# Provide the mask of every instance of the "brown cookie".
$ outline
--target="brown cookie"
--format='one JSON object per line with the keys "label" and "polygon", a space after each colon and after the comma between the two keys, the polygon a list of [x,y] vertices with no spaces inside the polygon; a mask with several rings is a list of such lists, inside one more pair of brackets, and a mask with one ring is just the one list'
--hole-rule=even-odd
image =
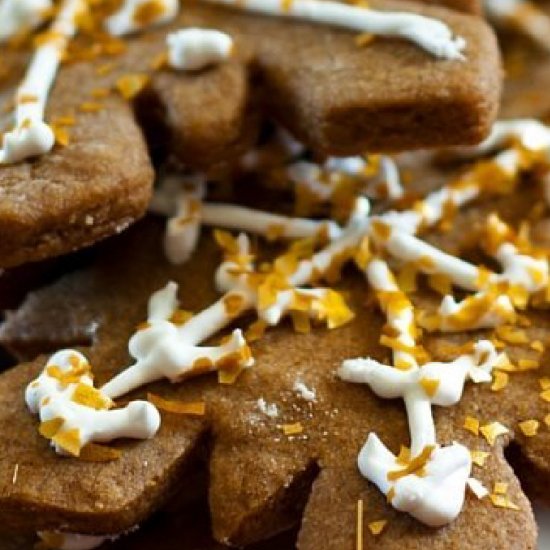
{"label": "brown cookie", "polygon": [[[369,355],[384,361],[389,354],[378,342],[384,320],[378,312],[364,306],[369,294],[364,278],[349,273],[343,283],[357,316],[351,324],[333,331],[320,330],[298,335],[286,324],[269,332],[252,347],[257,363],[232,386],[219,386],[213,376],[206,376],[176,385],[158,383],[146,389],[170,399],[206,401],[208,414],[202,422],[166,415],[160,432],[154,440],[130,445],[121,443],[124,457],[105,466],[56,457],[36,433],[36,422],[18,396],[43,365],[43,359],[13,369],[0,377],[0,414],[2,458],[0,462],[0,516],[2,524],[21,531],[70,525],[73,531],[113,532],[138,522],[164,499],[159,491],[169,480],[202,432],[211,432],[210,503],[215,538],[221,541],[244,545],[281,530],[299,521],[301,504],[307,500],[299,542],[299,548],[355,548],[357,500],[365,501],[365,521],[390,520],[377,543],[386,548],[416,548],[427,543],[436,548],[534,548],[536,529],[530,506],[502,452],[512,437],[543,480],[548,478],[547,429],[534,438],[522,436],[517,422],[546,415],[548,406],[538,395],[538,380],[549,372],[543,359],[540,369],[512,375],[503,393],[493,392],[488,385],[468,385],[459,406],[436,410],[437,433],[443,444],[456,440],[488,454],[484,468],[475,468],[474,474],[490,488],[495,482],[508,483],[507,496],[520,510],[502,509],[468,495],[462,516],[445,528],[433,530],[390,508],[382,495],[356,472],[356,456],[368,433],[375,430],[394,452],[407,438],[407,422],[400,402],[378,400],[368,388],[342,382],[333,373],[344,358]],[[197,312],[214,299],[211,276],[219,256],[206,236],[193,260],[181,269],[166,265],[159,250],[160,231],[155,221],[147,221],[109,245],[100,263],[33,294],[19,312],[9,320],[3,332],[4,343],[23,352],[35,340],[50,349],[58,348],[58,336],[69,323],[83,332],[91,317],[100,322],[92,347],[87,350],[100,384],[126,363],[126,343],[136,324],[142,321],[148,296],[170,278],[180,282],[182,306]],[[479,219],[495,209],[510,221],[520,219],[533,196],[523,192],[521,202],[514,195],[487,202],[457,217],[454,232],[440,238],[440,247],[457,242],[462,250],[467,246],[456,236],[468,232],[473,216]],[[497,419],[511,428],[510,437],[499,438],[493,447],[462,428],[467,414],[488,423]],[[449,344],[465,338],[427,337],[423,344],[441,360],[449,359]],[[550,332],[546,317],[533,313],[528,338],[550,343]],[[292,390],[298,377],[316,391],[316,403],[306,402]],[[278,405],[280,412],[276,420],[264,416],[256,404],[259,398]],[[286,436],[283,427],[300,422],[304,431]],[[434,299],[427,291],[418,291],[416,301]],[[17,485],[12,484],[13,468],[20,463]],[[77,477],[80,483],[68,486],[66,480]]]}
{"label": "brown cookie", "polygon": [[[478,142],[487,132],[496,112],[499,92],[499,57],[491,30],[479,19],[442,9],[403,3],[381,2],[380,8],[409,10],[440,18],[468,41],[465,62],[438,61],[415,46],[401,41],[380,39],[365,49],[356,46],[351,33],[324,26],[303,24],[202,5],[185,5],[181,16],[170,25],[130,40],[125,44],[102,48],[117,55],[98,58],[85,39],[76,40],[75,47],[88,61],[62,67],[48,106],[48,120],[59,123],[60,118],[74,117],[68,144],[37,160],[0,168],[0,186],[4,191],[0,207],[0,230],[5,237],[0,246],[0,266],[8,267],[71,251],[124,229],[144,213],[150,194],[152,171],[141,133],[133,118],[131,108],[116,94],[108,93],[114,87],[133,97],[135,78],[152,73],[144,88],[135,97],[139,120],[149,133],[151,145],[174,152],[190,167],[204,168],[237,155],[255,134],[254,96],[303,140],[321,153],[347,154],[371,148],[387,150]],[[229,31],[236,39],[238,55],[233,62],[194,75],[152,70],[164,47],[165,34],[174,28],[193,25],[214,27]]]}

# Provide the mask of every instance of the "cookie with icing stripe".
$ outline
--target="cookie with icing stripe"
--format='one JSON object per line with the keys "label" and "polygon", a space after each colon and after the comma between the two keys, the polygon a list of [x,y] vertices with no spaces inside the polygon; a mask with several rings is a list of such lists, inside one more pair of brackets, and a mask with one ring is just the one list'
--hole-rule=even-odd
{"label": "cookie with icing stripe", "polygon": [[[72,62],[61,67],[49,96],[45,88],[36,96],[30,79],[20,93],[18,130],[5,136],[0,182],[6,191],[0,214],[0,225],[7,236],[0,248],[3,266],[7,267],[59,254],[85,246],[123,229],[145,212],[153,176],[140,129],[120,95],[134,100],[137,117],[149,138],[151,148],[161,156],[170,150],[188,164],[202,169],[236,156],[254,136],[257,106],[283,122],[319,153],[346,153],[366,149],[396,149],[473,142],[484,137],[495,114],[499,87],[499,60],[492,34],[481,20],[442,9],[406,4],[379,5],[383,9],[412,11],[432,18],[441,41],[426,30],[403,41],[382,38],[363,50],[354,44],[354,33],[320,24],[264,16],[207,4],[183,6],[181,14],[165,25],[123,41],[104,38],[91,47],[89,36],[77,35],[68,46]],[[188,26],[213,27],[229,33],[237,45],[234,59],[196,75],[161,69],[167,33]],[[466,40],[465,60],[437,60],[437,48],[450,46],[453,56],[463,47],[460,36]],[[48,125],[24,126],[41,110],[44,102]],[[54,129],[58,143],[51,152],[30,161],[22,158],[52,147]],[[53,32],[42,46],[55,46],[60,35]],[[422,132],[411,122],[411,113],[421,122]],[[75,9],[76,1],[63,3],[67,10]],[[349,26],[350,17],[346,14],[344,27]],[[16,84],[11,77],[8,89]]]}
{"label": "cookie with icing stripe", "polygon": [[[365,482],[356,469],[357,454],[369,432],[376,432],[395,453],[408,439],[408,425],[400,402],[379,400],[369,388],[339,380],[334,374],[343,360],[366,355],[388,361],[388,350],[379,344],[384,318],[371,306],[365,307],[369,292],[363,277],[347,273],[342,282],[356,319],[335,330],[316,329],[306,334],[296,334],[290,326],[271,329],[252,348],[257,364],[242,373],[233,385],[222,386],[209,374],[174,385],[160,382],[146,389],[173,402],[206,401],[206,416],[198,419],[165,414],[163,426],[153,441],[122,446],[123,456],[105,466],[57,457],[36,432],[36,422],[20,400],[9,399],[4,410],[4,443],[8,449],[2,461],[3,479],[11,480],[14,464],[19,462],[18,490],[5,481],[3,510],[8,524],[15,529],[53,529],[69,525],[74,532],[113,533],[141,520],[161,499],[160,490],[169,471],[177,472],[179,458],[187,453],[200,432],[210,427],[212,450],[210,461],[210,506],[217,539],[243,545],[285,528],[299,520],[301,498],[307,500],[298,544],[300,548],[353,548],[356,540],[358,500],[364,503],[365,545],[372,536],[366,526],[380,520],[388,522],[377,543],[385,547],[418,547],[418,540],[429,540],[437,549],[482,542],[484,546],[529,548],[534,545],[535,526],[528,502],[502,452],[511,435],[527,457],[532,456],[540,476],[548,476],[548,464],[533,457],[547,437],[541,423],[537,437],[523,435],[518,422],[543,418],[548,405],[539,396],[539,379],[545,377],[546,367],[510,373],[508,385],[496,393],[488,384],[468,385],[458,405],[435,410],[438,441],[448,446],[455,440],[480,453],[485,467],[474,466],[473,473],[492,493],[497,506],[468,494],[461,514],[452,524],[440,529],[424,526],[404,513],[394,511],[375,486]],[[91,318],[100,323],[91,347],[83,350],[92,362],[99,385],[110,378],[127,361],[126,342],[143,317],[149,295],[169,279],[181,282],[181,306],[197,312],[216,299],[210,276],[218,262],[215,248],[206,236],[193,260],[183,267],[168,267],[158,246],[162,231],[152,220],[108,245],[98,266],[67,277],[50,287],[31,295],[24,306],[8,322],[3,331],[3,342],[22,353],[35,341],[47,352],[72,343],[58,338],[70,323],[84,334]],[[469,243],[457,237],[471,232],[471,219],[483,220],[494,209],[512,224],[537,200],[535,191],[485,201],[455,218],[454,232],[432,239],[443,250],[450,244],[467,257]],[[435,360],[447,361],[455,357],[463,343],[489,334],[475,333],[456,337],[427,335],[422,343]],[[42,368],[44,359],[9,371],[0,377],[0,385],[8,395],[18,395]],[[494,446],[463,428],[467,416],[486,426],[497,420],[510,429],[508,436],[496,438]],[[532,313],[532,326],[525,329],[527,341],[539,340],[544,350],[548,335],[545,317]],[[514,363],[536,356],[542,366],[539,353],[523,344],[505,348]],[[439,299],[424,289],[411,295],[418,308],[429,310]],[[41,514],[26,515],[21,507],[23,494],[40,506]],[[15,421],[22,446],[5,436]],[[70,501],[62,480],[76,476],[81,481],[70,489]],[[277,405],[276,415],[258,403]],[[139,471],[140,481],[126,475],[128,471]],[[295,389],[300,381],[310,392]],[[147,494],[147,509],[143,505],[142,490]],[[43,477],[47,470],[50,482],[44,486]],[[157,485],[146,482],[153,475]],[[113,493],[113,485],[125,488]]]}

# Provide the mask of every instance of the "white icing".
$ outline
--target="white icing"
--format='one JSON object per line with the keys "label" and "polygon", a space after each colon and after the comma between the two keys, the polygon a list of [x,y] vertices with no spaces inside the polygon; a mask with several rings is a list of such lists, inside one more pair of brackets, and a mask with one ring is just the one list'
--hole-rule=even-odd
{"label": "white icing", "polygon": [[271,418],[277,418],[279,414],[278,406],[274,403],[267,403],[263,397],[258,399],[257,406],[260,411],[267,416]]}
{"label": "white icing", "polygon": [[170,34],[167,37],[168,53],[168,62],[171,67],[180,70],[188,71],[199,70],[209,66],[218,64],[230,58],[233,48],[233,41],[231,37],[225,33],[216,30],[197,28],[186,28]]}
{"label": "white icing", "polygon": [[315,402],[317,398],[315,390],[313,388],[309,388],[304,382],[300,380],[296,380],[293,386],[293,391],[297,393],[304,400],[310,402]]}
{"label": "white icing", "polygon": [[52,37],[44,43],[38,46],[23,81],[17,90],[15,114],[15,129],[4,134],[2,149],[0,149],[0,164],[14,163],[49,152],[55,144],[55,139],[53,131],[44,121],[45,109],[50,89],[56,77],[60,62],[69,40],[73,37],[76,31],[75,18],[83,6],[82,0],[65,0],[59,13],[50,28]]}
{"label": "white icing", "polygon": [[183,326],[178,326],[170,320],[177,307],[177,284],[171,283],[150,297],[147,327],[136,332],[129,341],[129,349],[131,356],[136,359],[135,363],[116,376],[103,387],[102,391],[111,398],[119,397],[145,384],[164,378],[176,383],[192,372],[195,361],[206,358],[211,362],[211,368],[202,368],[201,372],[208,370],[216,370],[216,363],[229,355],[233,356],[242,352],[241,367],[246,368],[253,366],[253,359],[246,352],[246,342],[240,330],[234,330],[230,339],[220,346],[204,347],[198,345],[220,331],[234,320],[235,316],[229,315],[225,304],[228,299],[238,297],[240,304],[236,317],[255,307],[259,317],[271,325],[277,324],[290,309],[293,293],[298,292],[312,299],[311,316],[316,316],[328,289],[300,289],[299,287],[308,284],[318,272],[324,273],[340,253],[355,245],[361,237],[363,228],[367,222],[368,204],[360,198],[347,226],[341,236],[311,258],[300,262],[296,271],[287,278],[289,288],[277,292],[275,303],[264,310],[259,307],[257,289],[249,284],[246,272],[254,270],[247,237],[242,233],[238,239],[238,256],[247,261],[236,263],[233,258],[226,259],[217,270],[215,279],[218,290],[226,293],[221,299],[191,318]]}
{"label": "white icing", "polygon": [[535,119],[512,119],[510,120],[501,120],[494,123],[490,135],[480,144],[472,147],[458,148],[454,152],[455,155],[463,158],[473,158],[493,152],[499,149],[510,145],[511,140],[516,140],[526,149],[533,152],[542,151],[550,151],[550,128],[541,122]]}
{"label": "white icing", "polygon": [[[201,359],[209,359],[212,365],[204,370],[216,370],[216,363],[233,354],[242,352],[246,346],[246,342],[240,330],[236,329],[225,343],[218,346],[199,346],[198,344],[216,333],[232,320],[227,313],[222,299],[200,313],[180,327],[169,320],[178,308],[177,293],[178,287],[176,283],[170,282],[167,286],[152,295],[149,302],[148,327],[137,331],[129,341],[129,350],[132,357],[137,361],[103,386],[102,391],[113,399],[148,383],[164,378],[176,383],[193,370],[195,362]],[[242,367],[251,367],[254,360],[243,356]],[[247,306],[246,296],[242,305]]]}
{"label": "white icing", "polygon": [[265,15],[296,19],[339,27],[364,33],[402,38],[410,41],[434,56],[442,59],[459,60],[464,58],[462,53],[466,45],[465,40],[461,37],[454,37],[451,29],[441,21],[411,13],[385,12],[324,0],[292,0],[287,3],[280,0],[206,0],[212,3],[225,5],[238,9],[255,12]]}
{"label": "white icing", "polygon": [[[483,340],[476,343],[471,354],[463,355],[450,362],[429,362],[419,367],[412,350],[416,347],[413,305],[406,299],[398,308],[388,307],[386,312],[388,325],[394,330],[394,338],[405,348],[394,350],[393,355],[395,366],[389,366],[371,358],[345,360],[338,371],[338,376],[348,382],[368,384],[378,396],[388,399],[402,398],[405,403],[410,431],[412,459],[418,456],[427,448],[434,448],[425,468],[425,475],[408,474],[394,481],[388,479],[388,472],[402,469],[395,457],[374,434],[370,434],[365,445],[359,454],[358,463],[361,474],[377,485],[384,494],[392,493],[391,503],[396,509],[407,512],[424,523],[433,526],[445,525],[456,518],[462,508],[466,484],[471,470],[471,460],[469,452],[465,447],[456,443],[449,447],[437,447],[435,426],[432,414],[432,405],[449,407],[458,403],[461,398],[465,382],[469,379],[476,383],[492,381],[491,370],[506,359],[497,352],[491,342]],[[367,265],[366,274],[371,285],[377,292],[392,293],[400,292],[393,276],[385,261],[374,259]]]}
{"label": "white icing", "polygon": [[451,446],[435,449],[425,467],[425,475],[421,477],[413,474],[404,476],[394,482],[388,480],[388,473],[404,468],[397,461],[395,456],[388,450],[375,434],[371,433],[368,438],[358,457],[358,466],[361,473],[375,484],[386,496],[392,488],[394,493],[391,503],[396,509],[408,513],[423,523],[435,527],[442,526],[449,523],[459,515],[464,502],[466,484],[471,472],[471,461],[469,449],[455,442]]}
{"label": "white icing", "polygon": [[[494,328],[514,319],[515,315],[515,309],[509,297],[505,295],[499,295],[491,304],[490,308],[481,316],[468,326],[468,330],[474,330],[486,328]],[[463,332],[465,328],[452,322],[453,318],[459,317],[469,303],[467,298],[459,302],[455,301],[454,296],[445,296],[442,301],[438,309],[438,314],[440,318],[438,329],[444,332]],[[481,299],[485,297],[485,292],[483,291],[473,295],[473,299]]]}
{"label": "white icing", "polygon": [[[61,429],[65,431],[78,428],[81,448],[90,442],[108,442],[119,438],[148,439],[155,435],[160,425],[160,415],[153,405],[144,401],[132,401],[125,408],[106,410],[98,410],[73,401],[73,396],[78,385],[74,382],[65,386],[57,379],[48,374],[48,367],[58,366],[63,372],[70,371],[72,366],[71,360],[76,357],[80,364],[87,364],[86,358],[81,354],[73,350],[62,350],[53,355],[38,378],[27,386],[25,397],[28,408],[34,414],[38,414],[42,423],[57,418],[64,420]],[[93,387],[93,380],[87,373],[79,377],[79,383]],[[57,453],[64,454],[64,450],[52,442]],[[104,393],[104,397],[107,402],[109,398]]]}
{"label": "white icing", "polygon": [[329,202],[339,189],[343,181],[350,178],[355,179],[363,188],[362,195],[375,195],[379,184],[384,184],[386,189],[388,198],[394,200],[401,198],[404,193],[398,168],[394,160],[387,156],[373,156],[365,158],[358,156],[354,157],[330,157],[321,165],[312,162],[300,160],[289,165],[286,170],[288,178],[298,187],[304,187],[320,202]]}
{"label": "white icing", "polygon": [[31,30],[35,28],[43,22],[48,11],[52,6],[51,0],[0,0],[0,44],[26,30]]}
{"label": "white icing", "polygon": [[479,480],[471,476],[467,481],[468,487],[477,498],[481,500],[482,499],[489,495],[489,492],[483,485]]}
{"label": "white icing", "polygon": [[484,5],[487,16],[497,25],[511,26],[522,31],[526,35],[536,42],[539,46],[547,50],[550,49],[550,19],[546,13],[538,6],[533,2],[526,0],[484,0]]}
{"label": "white icing", "polygon": [[[186,262],[191,256],[195,249],[200,236],[201,218],[201,204],[206,188],[206,179],[202,174],[183,178],[183,190],[179,189],[176,193],[175,200],[166,204],[170,217],[167,222],[164,240],[164,247],[167,258],[172,263],[177,265]],[[176,178],[171,178],[166,181],[168,191]],[[164,191],[162,186],[160,192],[155,192],[155,196],[162,195]],[[173,213],[174,205],[178,205],[175,217]]]}
{"label": "white icing", "polygon": [[162,8],[158,14],[150,21],[143,23],[136,19],[136,14],[140,8],[148,4],[152,0],[125,0],[118,11],[105,20],[105,27],[108,32],[115,36],[121,36],[134,33],[150,27],[166,23],[174,19],[177,15],[179,11],[179,0],[155,0]]}

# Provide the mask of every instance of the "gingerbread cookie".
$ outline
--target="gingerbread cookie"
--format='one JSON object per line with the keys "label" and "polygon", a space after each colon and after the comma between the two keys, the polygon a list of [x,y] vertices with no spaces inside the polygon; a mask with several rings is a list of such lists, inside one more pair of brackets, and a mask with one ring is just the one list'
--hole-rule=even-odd
{"label": "gingerbread cookie", "polygon": [[[152,172],[142,136],[125,99],[133,99],[139,120],[149,134],[152,147],[175,152],[187,165],[204,168],[237,155],[255,133],[254,97],[319,152],[355,152],[366,148],[391,149],[474,142],[482,139],[495,115],[499,88],[499,58],[491,33],[481,20],[440,9],[408,4],[380,4],[381,9],[410,10],[420,15],[401,16],[405,25],[395,27],[395,15],[371,14],[369,10],[323,3],[304,18],[300,0],[289,13],[276,7],[241,6],[185,5],[178,16],[178,2],[160,2],[158,11],[147,12],[147,2],[129,2],[106,18],[102,3],[83,18],[78,0],[65,1],[42,40],[19,88],[14,113],[16,129],[5,134],[1,158],[0,182],[6,189],[0,223],[7,237],[0,248],[3,266],[11,266],[73,250],[123,229],[143,214],[150,195]],[[381,39],[365,48],[357,47],[349,30],[403,37],[405,42]],[[166,34],[189,26],[213,27],[231,36],[213,38],[204,32],[176,34],[166,46]],[[188,53],[198,45],[200,61],[182,65],[172,57]],[[333,9],[342,13],[340,31],[325,24]],[[19,13],[26,25],[34,26],[40,10]],[[103,28],[116,36],[140,30],[148,31],[124,41],[103,34]],[[213,69],[193,75],[185,72],[211,63],[225,61]],[[2,37],[10,38],[10,20],[6,16]],[[228,39],[236,45],[236,56],[229,60]],[[10,86],[23,66],[6,75]],[[410,122],[412,113],[421,122],[422,132]],[[73,62],[57,67],[62,53]],[[165,57],[174,68],[163,69]],[[132,20],[132,9],[142,17]]]}
{"label": "gingerbread cookie", "polygon": [[[246,239],[216,234],[227,255],[217,272],[217,287],[228,294],[218,302],[210,277],[219,263],[216,247],[205,233],[196,255],[182,268],[167,265],[158,244],[163,231],[152,219],[109,244],[98,264],[35,293],[4,327],[3,342],[22,353],[36,341],[47,351],[72,344],[57,338],[70,323],[84,334],[91,318],[99,323],[92,345],[82,350],[93,366],[101,399],[115,398],[166,375],[178,383],[156,382],[145,389],[163,413],[163,424],[153,440],[116,446],[123,454],[102,465],[56,456],[55,450],[77,455],[94,436],[83,421],[79,438],[67,440],[67,431],[41,432],[55,444],[54,450],[37,433],[37,423],[18,396],[28,384],[28,401],[45,424],[50,403],[34,400],[49,377],[87,376],[88,369],[73,372],[75,351],[44,359],[14,368],[0,377],[0,392],[8,397],[0,411],[6,450],[0,463],[3,524],[19,530],[54,529],[69,525],[73,532],[114,534],[138,522],[163,500],[163,490],[181,474],[182,462],[206,431],[211,432],[210,505],[216,539],[244,545],[286,528],[300,519],[301,507],[307,500],[298,547],[351,548],[376,536],[384,547],[416,547],[420,538],[440,549],[458,545],[533,548],[536,530],[530,506],[502,452],[511,437],[543,478],[550,471],[542,450],[547,439],[546,352],[549,331],[543,315],[523,311],[526,299],[545,300],[539,293],[548,283],[547,264],[525,233],[516,234],[512,227],[541,204],[536,185],[516,194],[491,186],[494,180],[518,185],[519,173],[544,161],[536,155],[521,157],[521,149],[510,148],[464,173],[453,185],[431,193],[413,209],[368,218],[361,199],[342,234],[328,226],[300,230],[332,241],[313,256],[309,240],[256,273]],[[238,329],[215,348],[198,345],[223,326],[239,321],[245,309],[256,309],[261,321],[248,331],[255,365]],[[333,281],[339,265],[350,257],[350,247],[372,290],[368,290],[364,275],[346,270],[342,281],[332,291],[314,284],[320,275]],[[477,258],[481,241],[484,253],[503,265],[499,273],[455,257]],[[275,324],[288,312],[295,328],[284,324],[261,335],[262,326]],[[255,211],[248,215],[267,236],[270,225]],[[466,290],[466,298],[456,303],[449,294],[451,284]],[[177,308],[176,287],[167,280],[178,281],[181,306],[198,313],[191,317]],[[414,233],[440,223],[441,229],[420,240]],[[429,287],[413,285],[416,273],[426,273]],[[309,315],[329,326],[310,332]],[[455,210],[478,198],[478,203],[461,213]],[[217,369],[221,386],[212,375],[192,376]],[[66,480],[78,476],[79,484],[66,489]],[[136,361],[128,361],[126,344],[131,335],[130,352]],[[396,262],[394,281],[386,258]],[[148,323],[135,328],[144,318],[149,300]],[[40,514],[26,513],[31,501]],[[528,139],[521,146],[537,153]],[[316,290],[299,290],[308,281]],[[406,399],[407,419],[400,398]],[[465,498],[466,482],[473,488]],[[16,444],[9,434],[20,434]]]}

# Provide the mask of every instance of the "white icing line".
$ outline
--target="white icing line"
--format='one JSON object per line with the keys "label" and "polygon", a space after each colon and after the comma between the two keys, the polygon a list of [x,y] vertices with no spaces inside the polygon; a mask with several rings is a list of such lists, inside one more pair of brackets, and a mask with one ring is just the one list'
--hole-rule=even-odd
{"label": "white icing line", "polygon": [[538,6],[533,2],[525,0],[484,0],[484,5],[486,13],[489,19],[497,25],[508,26],[518,29],[545,50],[550,50],[550,19],[546,13]]}
{"label": "white icing line", "polygon": [[[49,369],[53,367],[65,373],[73,369],[75,360],[79,365],[87,365],[87,359],[75,350],[63,350],[54,354],[49,360],[40,376],[28,385],[25,396],[27,405],[31,412],[39,415],[41,422],[57,419],[63,420],[59,431],[77,430],[80,448],[91,442],[106,442],[121,438],[148,439],[155,435],[160,425],[160,415],[154,406],[145,401],[132,401],[124,408],[108,410],[111,405],[108,395],[96,390],[104,404],[102,409],[97,410],[74,400],[80,385],[93,388],[93,380],[89,374],[80,374],[77,382],[64,384],[49,373]],[[52,440],[52,445],[59,454],[67,454],[65,450]]]}
{"label": "white icing line", "polygon": [[[248,272],[255,271],[250,254],[248,238],[242,233],[237,240],[241,261],[236,262],[234,258],[227,258],[219,267],[216,274],[216,284],[219,291],[226,293],[223,297],[179,326],[170,320],[177,307],[177,285],[172,282],[163,289],[152,295],[149,305],[148,326],[133,335],[129,343],[130,354],[136,361],[102,387],[102,391],[111,398],[119,397],[145,384],[164,378],[176,383],[192,372],[197,361],[208,359],[210,366],[201,368],[200,372],[216,370],[218,362],[229,356],[240,354],[239,365],[244,368],[252,367],[253,361],[241,331],[237,329],[226,343],[216,347],[203,347],[198,345],[216,334],[248,310],[255,308],[259,317],[270,325],[275,325],[291,309],[294,293],[299,293],[304,297],[311,300],[312,310],[310,314],[314,316],[322,312],[322,301],[330,290],[324,289],[300,289],[299,287],[309,283],[317,273],[324,273],[338,254],[358,241],[361,235],[359,229],[366,222],[364,201],[358,201],[359,206],[342,236],[308,260],[300,262],[296,271],[287,277],[288,289],[277,291],[275,303],[264,309],[260,307],[258,289],[248,283]],[[239,305],[233,313],[228,312],[228,304],[231,300]]]}
{"label": "white icing line", "polygon": [[437,58],[456,60],[464,59],[462,52],[467,44],[462,37],[454,37],[451,29],[441,21],[411,13],[385,12],[330,1],[308,0],[291,0],[287,2],[280,0],[206,0],[211,3],[224,5],[243,10],[271,16],[277,16],[330,25],[364,33],[403,38],[412,42]]}
{"label": "white icing line", "polygon": [[185,28],[177,31],[168,35],[166,40],[168,47],[168,62],[171,67],[179,70],[188,71],[199,70],[209,66],[219,64],[230,58],[234,47],[233,40],[229,35],[217,30],[197,28]]}
{"label": "white icing line", "polygon": [[51,0],[0,0],[0,43],[4,42],[18,35],[19,33],[31,30],[38,26],[45,20],[45,16],[52,6]]}
{"label": "white icing line", "polygon": [[150,17],[146,17],[142,22],[138,16],[140,10],[145,9],[151,4],[151,0],[125,0],[123,4],[118,11],[105,20],[105,27],[107,31],[114,36],[121,36],[138,32],[159,25],[166,23],[172,20],[177,16],[180,7],[179,0],[155,0],[155,4],[161,8],[159,12]]}
{"label": "white icing line", "polygon": [[205,179],[199,176],[181,178],[171,177],[165,179],[156,191],[150,210],[170,217],[167,223],[164,244],[168,260],[177,265],[187,261],[195,249],[199,238],[201,225],[240,230],[270,238],[295,239],[318,236],[324,234],[331,241],[337,239],[342,233],[340,226],[331,220],[313,220],[304,218],[290,217],[230,204],[201,202],[205,189]]}
{"label": "white icing line", "polygon": [[0,164],[14,163],[49,152],[54,147],[55,139],[52,129],[44,121],[45,109],[50,89],[56,77],[62,57],[68,43],[76,32],[75,18],[83,6],[82,0],[65,0],[58,15],[48,31],[53,35],[37,48],[24,79],[17,92],[15,113],[15,129],[3,135],[3,147],[0,151]]}
{"label": "white icing line", "polygon": [[407,475],[394,482],[388,481],[388,473],[400,470],[403,467],[375,434],[371,433],[359,455],[358,466],[361,473],[375,484],[386,496],[392,489],[393,495],[391,501],[392,507],[409,514],[425,524],[435,527],[446,525],[460,514],[464,501],[466,484],[471,470],[471,460],[469,450],[456,442],[450,446],[434,449],[425,467],[425,475],[421,477],[416,475]]}

